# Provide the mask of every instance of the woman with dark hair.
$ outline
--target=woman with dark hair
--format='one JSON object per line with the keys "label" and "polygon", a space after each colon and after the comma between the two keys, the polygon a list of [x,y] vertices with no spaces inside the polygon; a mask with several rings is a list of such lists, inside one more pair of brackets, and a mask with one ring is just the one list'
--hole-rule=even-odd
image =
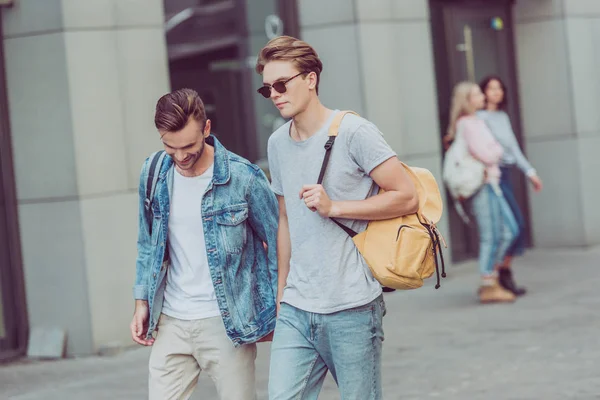
{"label": "woman with dark hair", "polygon": [[516,165],[529,179],[535,191],[538,192],[542,190],[542,182],[537,173],[523,154],[520,148],[511,125],[510,119],[505,111],[507,106],[506,87],[501,79],[496,76],[488,76],[480,83],[480,87],[485,96],[485,108],[478,112],[478,116],[485,121],[493,135],[502,146],[504,151],[500,164],[501,170],[501,179],[500,186],[504,196],[511,208],[519,226],[519,235],[507,252],[503,261],[499,266],[499,282],[503,287],[517,295],[522,295],[526,293],[526,288],[516,286],[512,272],[512,260],[514,256],[518,256],[524,253],[526,242],[525,221],[515,197],[514,190],[510,178]]}

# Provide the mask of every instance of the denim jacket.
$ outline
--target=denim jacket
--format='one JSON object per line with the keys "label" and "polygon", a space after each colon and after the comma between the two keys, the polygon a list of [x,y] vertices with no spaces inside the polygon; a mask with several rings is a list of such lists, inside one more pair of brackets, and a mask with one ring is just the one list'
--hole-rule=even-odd
{"label": "denim jacket", "polygon": [[[277,273],[276,243],[278,223],[278,203],[261,168],[226,150],[212,134],[206,141],[215,148],[213,177],[207,188],[201,203],[206,249],[210,273],[222,319],[228,336],[235,346],[254,342],[268,334],[274,329],[276,316]],[[139,185],[139,218],[138,253],[136,265],[136,279],[133,291],[135,299],[147,300],[150,312],[147,337],[150,338],[157,325],[161,312],[166,282],[166,272],[170,265],[168,254],[168,223],[174,173],[173,159],[166,155],[160,171],[152,204],[152,232],[150,236],[144,210],[146,187],[150,157],[143,165]],[[266,251],[262,243],[267,245]]]}

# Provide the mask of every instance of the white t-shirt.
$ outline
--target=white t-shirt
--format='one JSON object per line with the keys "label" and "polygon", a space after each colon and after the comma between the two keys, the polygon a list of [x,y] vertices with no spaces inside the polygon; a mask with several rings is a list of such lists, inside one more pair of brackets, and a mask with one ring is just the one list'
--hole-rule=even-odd
{"label": "white t-shirt", "polygon": [[213,176],[213,165],[205,173],[196,177],[183,177],[175,168],[169,219],[169,247],[171,264],[167,272],[167,278],[162,312],[171,317],[184,320],[193,320],[214,317],[220,314],[209,270],[203,227],[201,204],[205,191]]}

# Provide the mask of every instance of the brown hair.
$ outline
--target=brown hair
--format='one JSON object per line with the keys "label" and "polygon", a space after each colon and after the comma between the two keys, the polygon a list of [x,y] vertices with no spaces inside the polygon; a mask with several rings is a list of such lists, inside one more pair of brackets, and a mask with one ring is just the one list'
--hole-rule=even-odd
{"label": "brown hair", "polygon": [[176,90],[161,97],[156,104],[155,119],[155,125],[158,130],[170,132],[177,132],[184,128],[191,117],[202,124],[203,128],[207,118],[204,105],[196,90],[184,88]]}
{"label": "brown hair", "polygon": [[[507,87],[499,76],[491,75],[486,77],[481,81],[480,85],[481,91],[485,94],[488,86],[493,80],[497,81],[500,85],[503,92],[503,96],[502,100],[498,105],[498,110],[506,110],[508,102],[507,97]],[[487,95],[485,101],[487,107]]]}
{"label": "brown hair", "polygon": [[281,36],[271,40],[263,47],[259,53],[256,68],[257,73],[262,74],[266,64],[271,61],[291,61],[299,71],[306,73],[315,72],[317,79],[316,91],[318,95],[320,76],[323,69],[323,65],[319,57],[314,48],[307,43],[294,37],[286,36]]}

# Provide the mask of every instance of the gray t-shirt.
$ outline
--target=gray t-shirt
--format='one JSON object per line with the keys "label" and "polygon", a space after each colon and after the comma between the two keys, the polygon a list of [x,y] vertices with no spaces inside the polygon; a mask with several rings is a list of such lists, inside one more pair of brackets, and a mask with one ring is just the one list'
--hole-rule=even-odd
{"label": "gray t-shirt", "polygon": [[[297,142],[290,137],[290,121],[273,133],[268,142],[268,155],[273,191],[285,199],[291,242],[291,253],[290,269],[282,301],[305,311],[326,314],[357,307],[368,303],[380,295],[381,289],[350,237],[332,221],[308,209],[299,195],[303,185],[316,183],[324,157],[329,125],[336,113],[332,113],[326,124],[315,134],[305,141]],[[396,155],[385,141],[381,133],[373,123],[354,115],[346,115],[342,122],[333,149],[323,184],[331,200],[364,200],[373,193],[374,183],[369,174],[377,166]],[[366,228],[367,221],[340,220],[358,233]]]}

